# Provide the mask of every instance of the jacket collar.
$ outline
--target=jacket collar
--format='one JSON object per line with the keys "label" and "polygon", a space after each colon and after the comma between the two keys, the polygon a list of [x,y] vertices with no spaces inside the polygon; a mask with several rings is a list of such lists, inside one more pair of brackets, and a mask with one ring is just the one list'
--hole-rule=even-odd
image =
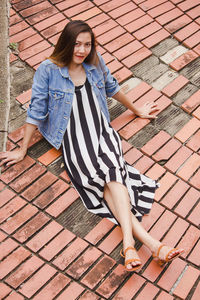
{"label": "jacket collar", "polygon": [[[59,67],[59,70],[62,76],[66,78],[67,78],[71,77],[69,75],[68,67]],[[86,72],[89,72],[97,67],[93,66],[95,65],[90,65],[85,63],[83,63],[83,66]]]}

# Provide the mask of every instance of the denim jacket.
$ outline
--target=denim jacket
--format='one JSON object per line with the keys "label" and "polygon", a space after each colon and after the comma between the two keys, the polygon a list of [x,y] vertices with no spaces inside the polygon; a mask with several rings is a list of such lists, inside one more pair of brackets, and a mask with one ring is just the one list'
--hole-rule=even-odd
{"label": "denim jacket", "polygon": [[[31,102],[28,109],[26,122],[37,125],[39,130],[46,140],[57,149],[60,148],[67,126],[70,116],[75,87],[69,75],[68,68],[66,67],[59,67],[47,59],[48,60],[43,61],[35,73],[32,88],[32,93]],[[99,59],[99,63],[97,67],[96,66],[83,63],[87,78],[95,93],[99,102],[101,110],[105,115],[109,123],[110,120],[106,97],[111,97],[118,92],[120,88],[117,80],[113,77],[100,54],[98,52]]]}

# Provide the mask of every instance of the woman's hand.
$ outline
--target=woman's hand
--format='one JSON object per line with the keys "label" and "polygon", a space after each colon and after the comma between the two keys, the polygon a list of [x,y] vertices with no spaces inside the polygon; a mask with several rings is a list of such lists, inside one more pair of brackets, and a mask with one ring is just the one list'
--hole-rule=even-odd
{"label": "woman's hand", "polygon": [[3,166],[5,164],[7,166],[13,165],[14,164],[18,162],[23,160],[26,154],[26,151],[25,151],[21,149],[15,149],[17,150],[2,152],[0,152],[0,157],[1,163],[0,161],[0,166]]}
{"label": "woman's hand", "polygon": [[141,118],[143,118],[154,119],[158,117],[156,116],[151,114],[158,110],[157,104],[153,102],[147,102],[141,107],[136,109],[135,107],[134,112],[134,113]]}

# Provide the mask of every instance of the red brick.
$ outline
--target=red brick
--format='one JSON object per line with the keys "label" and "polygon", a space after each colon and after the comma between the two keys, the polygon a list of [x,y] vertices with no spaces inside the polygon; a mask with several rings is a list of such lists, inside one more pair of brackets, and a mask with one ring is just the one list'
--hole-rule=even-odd
{"label": "red brick", "polygon": [[186,15],[183,15],[166,25],[164,28],[170,32],[171,34],[180,29],[188,24],[193,20]]}
{"label": "red brick", "polygon": [[193,0],[192,2],[188,0],[184,1],[184,2],[177,5],[180,9],[184,11],[184,12],[190,9],[199,4],[199,1],[197,0]]}
{"label": "red brick", "polygon": [[[0,191],[5,190],[3,189],[7,186],[1,181],[0,182]],[[128,144],[128,143],[127,142],[127,144]]]}
{"label": "red brick", "polygon": [[200,214],[200,203],[197,204],[197,205],[192,211],[187,219],[191,222],[197,226],[200,226],[200,222],[199,218]]}
{"label": "red brick", "polygon": [[142,61],[148,57],[152,55],[152,52],[148,49],[145,47],[144,47],[140,49],[134,53],[123,60],[122,63],[124,63],[128,68],[132,67],[138,63]]}
{"label": "red brick", "polygon": [[53,261],[53,264],[63,271],[67,266],[71,263],[88,247],[88,243],[83,240],[79,238],[75,238],[77,239],[72,243]]}
{"label": "red brick", "polygon": [[196,92],[189,98],[183,103],[181,107],[188,113],[190,113],[194,111],[200,104],[200,90],[199,90]]}
{"label": "red brick", "polygon": [[77,15],[73,17],[72,16],[72,20],[81,20],[86,21],[99,14],[102,12],[98,7],[93,7],[93,8],[86,10],[88,11],[82,12],[83,13]]}
{"label": "red brick", "polygon": [[15,14],[11,15],[10,14],[9,23],[10,27],[11,26],[16,24],[22,21],[22,19],[19,15]]}
{"label": "red brick", "polygon": [[90,243],[94,245],[96,245],[110,230],[114,227],[114,223],[105,218],[101,220],[100,221],[84,238],[86,240]]}
{"label": "red brick", "polygon": [[81,281],[82,283],[92,289],[102,280],[115,264],[115,261],[111,258],[107,256],[104,256],[87,274]]}
{"label": "red brick", "polygon": [[200,31],[199,31],[195,33],[188,38],[182,43],[189,48],[192,48],[198,45],[199,43],[200,35]]}
{"label": "red brick", "polygon": [[58,180],[46,190],[38,197],[36,199],[34,202],[35,205],[42,209],[43,208],[44,208],[52,202],[52,201],[69,188],[69,185],[62,180]]}
{"label": "red brick", "polygon": [[15,241],[10,238],[7,239],[3,242],[0,244],[0,260],[1,260],[8,255],[15,249],[19,246],[18,245]]}
{"label": "red brick", "polygon": [[130,138],[143,128],[148,124],[150,123],[150,120],[147,119],[137,118],[131,122],[122,129],[119,132],[122,137],[127,140]]}
{"label": "red brick", "polygon": [[145,282],[145,280],[140,276],[136,274],[133,274],[128,281],[124,284],[113,298],[113,300],[117,300],[121,299],[126,300],[132,299],[134,295],[135,295]]}
{"label": "red brick", "polygon": [[19,57],[23,60],[29,59],[30,57],[34,56],[39,53],[43,51],[51,46],[47,41],[44,40],[36,44],[31,47],[24,50],[19,53]]}
{"label": "red brick", "polygon": [[[123,66],[119,61],[115,60],[114,60],[106,65],[108,66],[108,67],[112,74],[122,68]],[[132,73],[129,74],[132,75]]]}
{"label": "red brick", "polygon": [[[109,32],[109,30],[113,30],[118,24],[113,20],[109,18],[109,19],[95,27],[93,30],[95,34],[95,35],[98,39],[98,35],[99,36],[106,33],[107,32]],[[99,43],[99,38],[98,41]]]}
{"label": "red brick", "polygon": [[187,84],[190,81],[182,75],[180,75],[176,78],[170,83],[162,89],[162,93],[169,97],[171,97]]}
{"label": "red brick", "polygon": [[12,140],[11,141],[15,143],[19,141],[21,139],[23,139],[24,135],[24,129],[25,125],[24,125],[20,127],[8,134],[8,138]]}
{"label": "red brick", "polygon": [[132,54],[143,47],[143,45],[139,42],[140,41],[134,40],[131,42],[127,44],[129,45],[123,46],[119,49],[112,54],[119,59],[120,60],[121,60]]}
{"label": "red brick", "polygon": [[166,142],[170,140],[170,138],[171,138],[169,134],[162,130],[156,135],[141,148],[141,151],[150,156],[163,146]]}
{"label": "red brick", "polygon": [[38,210],[37,208],[33,206],[28,205],[25,207],[17,213],[5,223],[1,226],[2,229],[9,234],[10,234],[20,227],[21,226],[31,218],[38,212]]}
{"label": "red brick", "polygon": [[195,172],[200,166],[200,156],[198,154],[194,153],[186,162],[183,166],[177,173],[178,176],[183,179],[187,181]]}
{"label": "red brick", "polygon": [[[43,39],[39,34],[35,34],[30,37],[24,40],[19,43],[19,50],[20,52],[25,50],[25,49],[29,48],[34,45],[42,41]],[[18,97],[17,98],[18,100]]]}
{"label": "red brick", "polygon": [[166,160],[167,160],[181,147],[181,143],[175,139],[171,139],[159,150],[151,157],[157,161]]}
{"label": "red brick", "polygon": [[10,38],[10,43],[18,43],[26,39],[26,38],[30,38],[29,37],[34,35],[36,32],[30,27],[16,34],[11,37]]}
{"label": "red brick", "polygon": [[180,259],[179,258],[175,260],[170,265],[163,275],[162,276],[160,280],[158,281],[158,285],[165,289],[165,290],[170,291],[170,290],[180,275],[184,269],[186,265],[186,263]]}
{"label": "red brick", "polygon": [[[155,89],[151,89],[153,88],[145,82],[143,80],[142,82],[137,85],[137,86],[130,90],[127,94],[129,98],[133,102],[134,102],[142,96],[146,97],[149,97],[149,93],[153,93],[151,92],[156,90]],[[153,99],[154,100],[156,99],[154,94],[153,96],[152,94],[150,95]],[[147,96],[146,95],[147,93]]]}
{"label": "red brick", "polygon": [[121,140],[122,147],[123,151],[123,154],[130,150],[132,147],[132,145],[126,141],[125,140]]}
{"label": "red brick", "polygon": [[82,286],[75,282],[71,282],[69,286],[65,289],[57,299],[58,300],[64,300],[69,299],[74,300],[78,298],[76,297],[79,297],[84,290],[84,288]]}
{"label": "red brick", "polygon": [[161,241],[166,245],[171,245],[169,246],[175,247],[176,245],[184,234],[188,228],[189,227],[189,223],[184,220],[180,218],[178,218],[170,229],[167,233],[163,240]]}
{"label": "red brick", "polygon": [[140,17],[140,18],[133,21],[124,26],[126,30],[130,32],[131,33],[133,33],[141,28],[142,28],[147,25],[153,22],[153,20],[149,15],[145,14],[145,15]]}
{"label": "red brick", "polygon": [[163,236],[169,229],[171,225],[172,225],[176,218],[176,215],[172,213],[171,212],[166,210],[164,213],[156,223],[150,231],[151,235],[155,238],[159,240],[160,240]]}
{"label": "red brick", "polygon": [[26,18],[26,20],[29,24],[34,25],[39,22],[44,20],[45,19],[50,17],[59,12],[56,8],[57,7],[51,6],[50,7],[42,11],[42,14],[41,11],[38,12],[33,15],[30,16]]}
{"label": "red brick", "polygon": [[118,225],[100,244],[98,247],[99,249],[103,251],[107,254],[109,254],[121,243],[122,239],[122,232],[120,227]]}
{"label": "red brick", "polygon": [[26,246],[32,250],[32,251],[36,252],[38,251],[63,229],[61,225],[54,221],[53,221],[50,223],[41,230],[40,230],[38,234],[33,237],[30,241],[26,243]]}
{"label": "red brick", "polygon": [[91,28],[94,28],[100,24],[108,20],[109,18],[109,16],[107,14],[103,13],[100,14],[88,20],[87,22]]}
{"label": "red brick", "polygon": [[22,21],[14,25],[9,28],[9,35],[11,36],[17,34],[17,33],[22,31],[28,27],[28,24],[24,21]]}
{"label": "red brick", "polygon": [[107,299],[111,299],[109,297],[113,294],[115,290],[119,287],[126,278],[128,274],[126,273],[128,273],[122,265],[118,265],[115,269],[103,282],[97,289],[96,292],[98,293]]}
{"label": "red brick", "polygon": [[148,37],[143,40],[142,43],[148,48],[150,48],[156,45],[170,36],[170,35],[166,30],[162,28],[162,29],[154,33]]}
{"label": "red brick", "polygon": [[111,42],[103,46],[108,50],[108,51],[113,52],[117,50],[122,48],[124,46],[133,41],[134,41],[134,38],[131,34],[127,33],[126,33],[121,36],[117,38]]}
{"label": "red brick", "polygon": [[41,212],[37,215],[25,225],[16,233],[15,233],[13,237],[22,243],[24,242],[34,234],[49,221],[49,217],[48,217],[44,214]]}
{"label": "red brick", "polygon": [[196,152],[197,151],[200,149],[200,130],[198,130],[190,139],[186,144],[186,146],[190,148],[191,149]]}
{"label": "red brick", "polygon": [[181,299],[185,299],[189,293],[194,284],[198,277],[200,273],[199,270],[197,270],[191,266],[189,266],[187,270],[185,272],[183,276],[173,292],[173,294],[181,298]]}
{"label": "red brick", "polygon": [[164,300],[162,299],[168,300],[172,300],[175,298],[173,296],[169,294],[164,291],[162,291],[156,299],[159,300]]}
{"label": "red brick", "polygon": [[173,156],[165,165],[165,169],[166,168],[172,172],[175,173],[186,160],[191,156],[192,152],[192,151],[187,148],[188,147],[182,146]]}
{"label": "red brick", "polygon": [[114,57],[109,53],[107,52],[102,55],[102,56],[104,60],[105,63],[107,64],[111,62],[112,61],[114,61]]}
{"label": "red brick", "polygon": [[141,17],[145,15],[144,11],[139,8],[136,9],[120,17],[116,20],[119,24],[123,26]]}
{"label": "red brick", "polygon": [[83,1],[85,2],[76,5],[64,11],[64,13],[68,18],[72,17],[89,9],[95,5],[89,1]]}
{"label": "red brick", "polygon": [[41,177],[35,182],[27,189],[21,195],[29,201],[31,201],[37,196],[44,190],[47,188],[57,180],[57,177],[51,173],[49,172],[48,172]]}
{"label": "red brick", "polygon": [[6,239],[7,235],[0,230],[0,242],[2,242]]}
{"label": "red brick", "polygon": [[120,83],[124,81],[125,80],[126,80],[132,76],[132,73],[128,68],[124,67],[123,68],[114,73],[113,72],[113,76],[117,79],[117,81]]}
{"label": "red brick", "polygon": [[150,24],[145,26],[136,32],[133,33],[133,34],[138,40],[142,40],[153,34],[158,31],[162,28],[158,23],[154,21]]}
{"label": "red brick", "polygon": [[12,273],[5,281],[11,286],[15,289],[20,285],[45,263],[42,260],[35,256],[33,256],[28,259],[28,260],[18,267],[16,271],[12,272]]}
{"label": "red brick", "polygon": [[68,208],[73,202],[79,198],[79,196],[77,192],[74,188],[70,188],[67,192],[60,197],[52,204],[46,209],[46,212],[50,214],[55,217],[56,217],[61,214],[64,210]]}
{"label": "red brick", "polygon": [[79,259],[74,262],[66,272],[68,274],[72,277],[77,280],[90,268],[92,264],[94,264],[97,259],[101,256],[102,252],[101,252],[97,249],[96,248],[91,246],[81,255]]}
{"label": "red brick", "polygon": [[28,91],[22,93],[22,94],[17,97],[16,96],[16,100],[22,104],[22,105],[28,102],[29,100],[30,102],[31,97],[32,89],[31,89],[27,90]]}
{"label": "red brick", "polygon": [[147,176],[152,179],[157,180],[163,175],[166,171],[163,167],[158,164],[154,164],[145,174]]}
{"label": "red brick", "polygon": [[21,11],[20,12],[20,13],[24,18],[32,15],[38,13],[36,12],[41,12],[41,11],[46,9],[52,6],[51,5],[48,1],[43,1],[43,2],[32,6],[28,8],[24,9]]}
{"label": "red brick", "polygon": [[174,34],[174,36],[177,40],[181,42],[196,32],[199,31],[200,27],[199,25],[198,25],[194,22],[191,23],[183,28],[184,29],[179,30],[178,32]]}
{"label": "red brick", "polygon": [[[200,168],[195,174],[190,180],[191,181],[189,181],[191,185],[198,189],[200,189],[199,174],[200,176]],[[200,152],[199,153],[200,155]]]}
{"label": "red brick", "polygon": [[118,26],[114,28],[107,32],[103,34],[98,37],[98,42],[102,45],[106,44],[113,40],[124,33],[125,33],[125,30],[120,26]]}
{"label": "red brick", "polygon": [[54,148],[51,149],[44,154],[38,158],[38,161],[44,165],[47,166],[54,161],[59,157],[61,156],[61,151]]}
{"label": "red brick", "polygon": [[200,289],[200,281],[197,286],[191,299],[192,300],[198,300],[199,299]]}
{"label": "red brick", "polygon": [[158,277],[163,270],[156,261],[152,260],[145,270],[142,275],[144,276],[142,277],[144,277],[152,282],[154,282]]}
{"label": "red brick", "polygon": [[154,297],[158,294],[159,290],[157,287],[152,284],[148,282],[144,287],[137,297],[134,299],[141,300],[145,299],[152,300],[156,298]]}
{"label": "red brick", "polygon": [[15,10],[19,11],[27,8],[38,3],[38,2],[42,2],[44,0],[32,0],[31,3],[29,1],[28,3],[23,1],[22,3],[20,0],[13,0],[12,3],[13,5],[14,3],[13,8],[14,6]]}
{"label": "red brick", "polygon": [[197,46],[193,48],[193,52],[194,50],[199,56],[200,54],[200,44],[197,45]]}
{"label": "red brick", "polygon": [[135,148],[133,148],[129,150],[124,156],[125,160],[131,165],[136,162],[136,161],[142,157],[142,153],[138,150]]}
{"label": "red brick", "polygon": [[23,160],[17,163],[13,166],[12,166],[4,172],[1,176],[1,180],[7,184],[11,182],[14,179],[20,175],[27,169],[34,165],[34,160],[28,156],[26,156]]}
{"label": "red brick", "polygon": [[134,3],[130,2],[127,2],[127,3],[121,6],[110,11],[109,14],[112,18],[116,20],[116,18],[117,18],[137,8],[137,7]]}
{"label": "red brick", "polygon": [[152,226],[160,217],[163,213],[164,211],[164,207],[159,204],[155,202],[154,202],[150,212],[149,215],[147,215],[143,216],[142,220],[142,224],[144,228],[148,231]]}
{"label": "red brick", "polygon": [[[63,1],[60,3],[56,4],[56,6],[59,10],[63,10],[73,6],[77,5],[83,1],[81,0],[74,0],[73,3],[73,5],[72,4],[70,1]],[[55,2],[55,0],[53,1],[54,3],[61,2],[59,0]]]}
{"label": "red brick", "polygon": [[60,13],[56,13],[58,14],[55,14],[44,20],[43,20],[40,22],[34,25],[35,28],[39,31],[41,31],[61,21],[66,18]]}
{"label": "red brick", "polygon": [[179,248],[183,248],[185,251],[181,256],[185,258],[188,254],[193,248],[198,240],[200,236],[200,233],[198,229],[192,225],[191,225],[177,246]]}
{"label": "red brick", "polygon": [[169,106],[172,104],[172,101],[168,98],[166,96],[162,96],[157,100],[156,101],[156,102],[158,110],[154,113],[153,113],[156,117],[159,114]]}
{"label": "red brick", "polygon": [[199,5],[195,7],[186,12],[187,16],[188,15],[193,19],[194,19],[200,16],[200,6]]}
{"label": "red brick", "polygon": [[176,71],[179,71],[184,67],[194,60],[198,57],[198,53],[197,55],[194,51],[190,50],[189,51],[185,53],[179,57],[171,63],[170,62],[170,67]]}
{"label": "red brick", "polygon": [[152,256],[152,254],[148,248],[143,245],[142,245],[138,251],[138,254],[143,264],[143,265],[147,263],[148,261]]}
{"label": "red brick", "polygon": [[12,291],[12,292],[7,298],[6,296],[6,300],[24,300],[24,297],[20,295],[14,291]]}
{"label": "red brick", "polygon": [[31,253],[25,249],[21,247],[17,249],[0,263],[0,279],[2,279],[7,275],[13,270],[27,258],[31,255]]}
{"label": "red brick", "polygon": [[26,60],[27,63],[32,67],[33,67],[40,63],[44,60],[49,56],[50,56],[53,51],[53,47],[49,47],[49,48],[31,57]]}
{"label": "red brick", "polygon": [[[175,211],[176,213],[184,218],[185,218],[188,213],[189,213],[192,208],[197,202],[200,196],[200,192],[196,190],[193,188],[191,188],[186,194],[178,205],[175,209]],[[190,201],[187,200],[190,199]]]}
{"label": "red brick", "polygon": [[135,165],[134,163],[134,167],[138,170],[139,170],[141,174],[144,174],[154,163],[154,161],[150,158],[146,156],[143,156],[138,162],[137,161]]}
{"label": "red brick", "polygon": [[93,293],[88,290],[89,291],[87,291],[82,295],[81,296],[79,299],[82,300],[98,300],[99,298],[99,296]]}
{"label": "red brick", "polygon": [[184,125],[184,127],[175,134],[175,137],[183,143],[187,141],[187,139],[191,137],[200,127],[200,120],[196,119],[197,118],[193,118]]}
{"label": "red brick", "polygon": [[29,298],[33,296],[47,281],[55,275],[56,271],[55,269],[48,265],[45,265],[27,281],[25,282],[21,288],[19,288],[19,292]]}
{"label": "red brick", "polygon": [[198,107],[192,114],[193,116],[200,120],[200,107]]}
{"label": "red brick", "polygon": [[144,2],[146,3],[141,3],[139,6],[145,11],[147,11],[163,3],[164,2],[166,1],[164,0],[158,0],[156,1],[148,0],[146,1]]}
{"label": "red brick", "polygon": [[34,300],[48,299],[52,299],[61,292],[70,281],[70,279],[69,278],[62,274],[57,274],[48,284],[48,285],[43,288],[41,292],[34,297]]}
{"label": "red brick", "polygon": [[167,2],[160,5],[156,7],[149,10],[148,13],[151,17],[155,18],[162,14],[168,12],[166,11],[170,11],[174,8],[176,7],[171,3],[168,0]]}
{"label": "red brick", "polygon": [[18,211],[27,204],[27,202],[18,196],[17,196],[8,203],[1,208],[0,211],[0,223],[4,222],[6,219],[10,217]]}
{"label": "red brick", "polygon": [[171,21],[175,20],[176,19],[182,15],[183,15],[183,12],[179,9],[177,7],[172,10],[168,12],[167,12],[160,16],[156,18],[156,21],[162,25],[164,25]]}
{"label": "red brick", "polygon": [[69,243],[74,239],[75,235],[66,229],[65,230],[61,232],[42,249],[39,253],[39,255],[49,261],[55,256]]}
{"label": "red brick", "polygon": [[200,266],[200,257],[199,255],[200,239],[197,244],[195,246],[193,250],[189,256],[188,259],[189,261],[198,266]]}
{"label": "red brick", "polygon": [[170,209],[172,209],[179,201],[187,191],[189,189],[189,185],[181,180],[179,180],[172,188],[167,194],[161,201],[162,204]]}
{"label": "red brick", "polygon": [[71,180],[70,179],[65,169],[64,171],[59,174],[59,177],[65,181],[70,183]]}
{"label": "red brick", "polygon": [[34,181],[46,171],[45,168],[44,168],[38,164],[36,164],[30,169],[26,172],[24,173],[11,183],[10,186],[13,189],[17,192],[19,193],[20,192],[24,189]]}
{"label": "red brick", "polygon": [[126,0],[112,0],[108,2],[107,2],[99,7],[103,10],[103,11],[108,12],[113,10],[126,3],[128,1]]}
{"label": "red brick", "polygon": [[9,287],[5,284],[2,282],[0,282],[0,298],[2,299],[8,295],[11,291],[10,287]]}
{"label": "red brick", "polygon": [[129,110],[126,110],[126,111],[116,118],[111,122],[112,127],[117,131],[123,127],[128,123],[134,119],[135,119],[136,116]]}

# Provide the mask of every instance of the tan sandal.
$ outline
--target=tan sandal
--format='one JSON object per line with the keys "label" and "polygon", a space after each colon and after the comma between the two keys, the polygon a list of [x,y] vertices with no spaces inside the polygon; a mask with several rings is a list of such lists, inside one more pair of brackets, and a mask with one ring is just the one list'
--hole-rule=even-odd
{"label": "tan sandal", "polygon": [[[127,259],[129,260],[125,260],[125,264],[124,265],[127,271],[131,272],[139,269],[139,267],[140,269],[142,264],[140,259]],[[132,246],[127,247],[124,251],[121,249],[120,254],[124,259],[126,254],[126,253],[128,250],[132,250],[136,251],[136,249]],[[134,266],[133,265],[131,269],[129,269],[127,267],[127,265],[132,263],[133,262],[138,262],[138,264]]]}
{"label": "tan sandal", "polygon": [[152,255],[155,260],[157,261],[160,266],[162,266],[169,262],[173,261],[174,259],[179,257],[184,251],[185,250],[181,250],[178,254],[177,252],[174,256],[170,257],[169,258],[170,253],[172,253],[174,251],[179,250],[178,248],[174,248],[169,251],[166,256],[165,259],[160,259],[159,256],[160,252],[163,247],[167,247],[165,246],[167,245],[161,244],[158,249],[157,252],[157,254],[153,253]]}

